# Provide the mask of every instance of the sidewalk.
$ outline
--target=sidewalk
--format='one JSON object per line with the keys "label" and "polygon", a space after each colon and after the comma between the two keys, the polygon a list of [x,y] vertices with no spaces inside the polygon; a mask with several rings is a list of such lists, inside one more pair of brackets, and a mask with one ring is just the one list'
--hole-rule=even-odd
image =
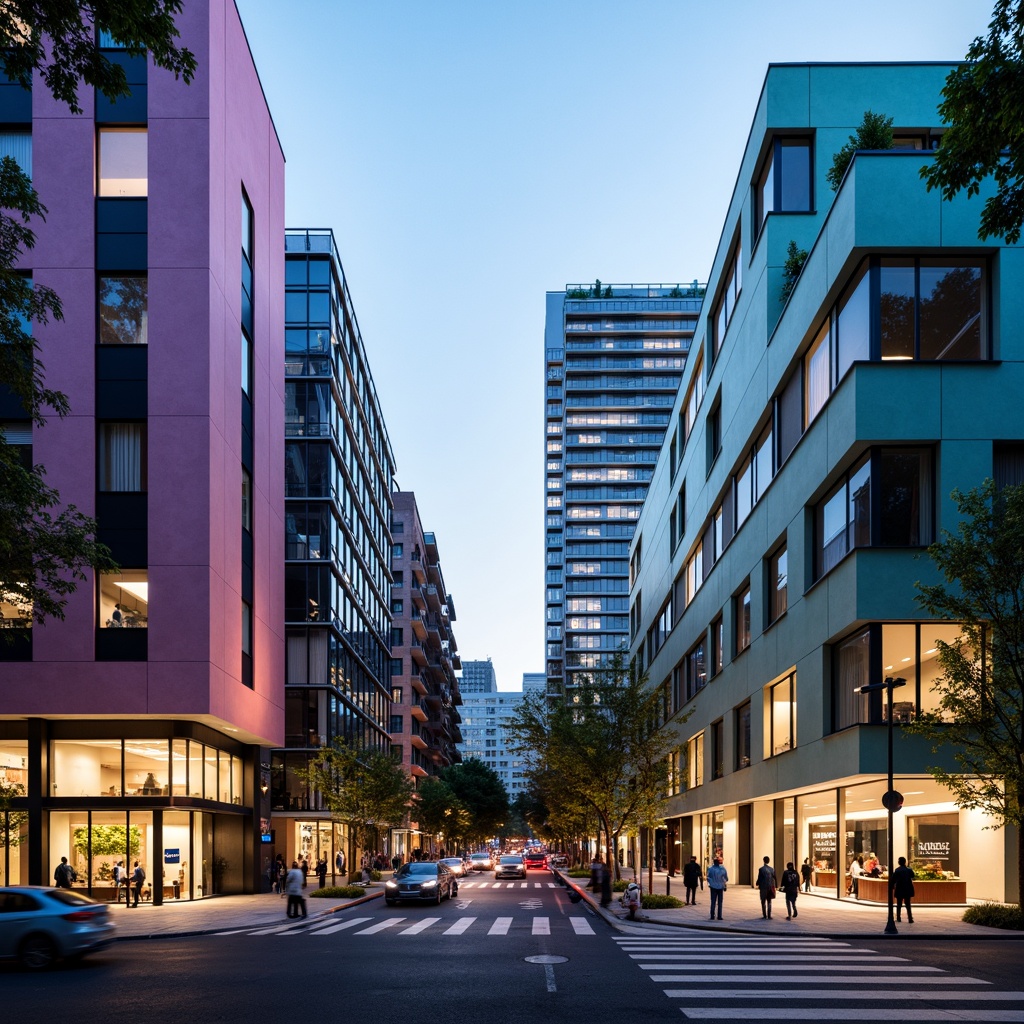
{"label": "sidewalk", "polygon": [[[787,921],[785,898],[781,892],[774,902],[771,920],[762,919],[758,889],[730,883],[724,896],[723,921],[710,921],[710,894],[705,882],[705,888],[697,890],[697,904],[670,910],[647,910],[638,912],[637,921],[680,928],[784,936],[846,938],[890,938],[884,934],[888,913],[887,905],[801,892],[797,901],[797,917]],[[922,906],[914,906],[914,923],[910,924],[905,916],[896,926],[899,938],[946,939],[1022,939],[1024,933],[963,923],[964,906]],[[567,879],[599,913],[615,922],[629,922],[628,913],[619,905],[617,892],[610,908],[601,908],[593,893],[585,888],[586,878]],[[683,901],[686,893],[681,874],[669,879],[665,872],[655,871],[653,893],[666,894],[666,882],[670,883],[670,894]],[[647,893],[648,874],[645,870],[640,880]],[[632,880],[632,871],[624,868],[622,877]]]}

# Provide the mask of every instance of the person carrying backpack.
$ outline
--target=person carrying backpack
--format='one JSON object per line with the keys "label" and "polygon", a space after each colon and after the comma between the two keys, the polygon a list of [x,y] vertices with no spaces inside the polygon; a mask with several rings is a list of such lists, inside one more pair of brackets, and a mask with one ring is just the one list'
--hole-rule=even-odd
{"label": "person carrying backpack", "polygon": [[[134,891],[134,901],[131,905],[137,908],[140,902],[142,886],[146,878],[146,874],[139,861],[135,861],[131,879],[132,884]],[[129,905],[126,897],[126,906]]]}
{"label": "person carrying backpack", "polygon": [[72,883],[78,879],[74,870],[69,864],[66,856],[64,856],[54,872],[54,880],[57,887],[67,889],[72,888]]}
{"label": "person carrying backpack", "polygon": [[801,879],[792,862],[788,862],[780,880],[779,884],[785,895],[787,914],[787,920],[797,917],[796,903],[801,883]]}

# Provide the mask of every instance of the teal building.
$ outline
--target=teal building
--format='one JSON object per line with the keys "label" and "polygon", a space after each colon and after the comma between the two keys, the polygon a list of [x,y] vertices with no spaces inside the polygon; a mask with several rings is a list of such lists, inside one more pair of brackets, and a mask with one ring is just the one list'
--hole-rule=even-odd
{"label": "teal building", "polygon": [[[858,691],[889,676],[906,680],[893,697],[895,787],[906,799],[894,821],[894,854],[942,875],[917,902],[1017,901],[1016,835],[975,811],[960,810],[925,770],[943,756],[900,726],[935,704],[936,639],[953,640],[958,625],[922,619],[914,582],[935,578],[925,547],[958,520],[950,492],[976,486],[986,477],[1017,483],[1024,465],[1024,335],[1021,331],[1024,264],[1020,247],[977,238],[982,198],[944,201],[919,178],[943,130],[936,109],[950,64],[800,64],[769,67],[734,188],[676,402],[630,548],[630,654],[661,690],[678,734],[666,827],[656,835],[658,857],[676,869],[693,854],[706,864],[719,854],[734,882],[749,884],[762,858],[812,864],[815,893],[845,899],[851,865],[859,857],[886,860],[887,718],[882,696]],[[867,110],[893,117],[895,149],[856,154],[835,193],[825,175]],[[809,255],[788,295],[784,266],[790,241]],[[861,886],[863,898],[885,898],[884,882]]]}

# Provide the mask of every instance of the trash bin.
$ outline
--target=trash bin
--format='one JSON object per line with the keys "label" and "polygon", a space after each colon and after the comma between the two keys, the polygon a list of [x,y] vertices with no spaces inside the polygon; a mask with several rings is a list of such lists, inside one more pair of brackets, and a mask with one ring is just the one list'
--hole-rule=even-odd
{"label": "trash bin", "polygon": [[172,884],[173,896],[174,899],[180,899],[180,882],[177,880],[173,880]]}

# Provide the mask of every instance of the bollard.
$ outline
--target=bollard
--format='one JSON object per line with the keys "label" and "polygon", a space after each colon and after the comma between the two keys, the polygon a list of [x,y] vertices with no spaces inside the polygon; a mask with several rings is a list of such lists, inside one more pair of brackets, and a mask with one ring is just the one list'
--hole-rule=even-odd
{"label": "bollard", "polygon": [[666,895],[671,895],[671,876],[666,875]]}

